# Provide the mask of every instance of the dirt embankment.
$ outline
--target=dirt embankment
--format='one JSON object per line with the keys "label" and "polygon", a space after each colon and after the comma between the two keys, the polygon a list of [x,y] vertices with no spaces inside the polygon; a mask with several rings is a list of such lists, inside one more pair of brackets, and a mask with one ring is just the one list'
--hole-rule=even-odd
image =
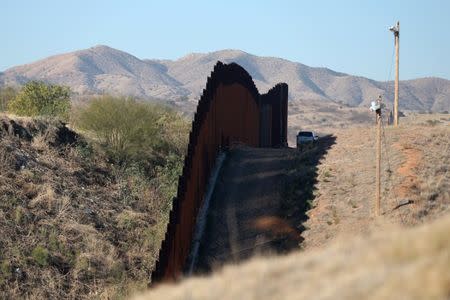
{"label": "dirt embankment", "polygon": [[87,299],[125,295],[131,285],[145,287],[158,249],[155,240],[155,227],[154,210],[161,207],[152,202],[152,189],[148,186],[142,194],[132,194],[135,183],[132,176],[122,178],[100,152],[94,151],[80,136],[60,122],[0,116],[0,299]]}
{"label": "dirt embankment", "polygon": [[375,172],[375,131],[371,128],[336,130],[336,144],[332,147],[319,166],[319,180],[316,186],[316,197],[312,208],[308,214],[310,218],[304,225],[308,228],[303,235],[305,237],[304,248],[324,247],[339,235],[350,236],[357,234],[366,234],[378,228],[383,223],[410,225],[421,223],[433,218],[449,210],[450,205],[449,190],[450,175],[448,171],[450,159],[449,149],[450,131],[446,125],[437,126],[415,125],[396,128],[387,127],[383,135],[382,168],[382,197],[381,202],[382,218],[374,218]]}

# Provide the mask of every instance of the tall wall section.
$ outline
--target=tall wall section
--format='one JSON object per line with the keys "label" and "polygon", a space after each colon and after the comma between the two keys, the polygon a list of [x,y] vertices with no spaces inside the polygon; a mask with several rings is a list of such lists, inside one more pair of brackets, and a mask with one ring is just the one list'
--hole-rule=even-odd
{"label": "tall wall section", "polygon": [[254,147],[275,147],[286,145],[287,137],[287,84],[279,84],[264,95],[260,95],[250,75],[240,66],[234,63],[226,64],[218,62],[210,76],[199,102],[193,122],[189,138],[188,150],[186,155],[182,174],[179,178],[177,195],[174,199],[166,234],[161,246],[159,257],[152,275],[152,283],[162,281],[173,280],[181,276],[190,250],[197,216],[207,187],[207,183],[214,165],[218,153],[236,142]]}

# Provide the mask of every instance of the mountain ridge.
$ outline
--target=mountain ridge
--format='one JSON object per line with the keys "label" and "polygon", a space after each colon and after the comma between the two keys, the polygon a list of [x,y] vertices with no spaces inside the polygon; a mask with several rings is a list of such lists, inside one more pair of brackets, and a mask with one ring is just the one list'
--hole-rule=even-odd
{"label": "mountain ridge", "polygon": [[[0,73],[0,85],[20,85],[30,80],[41,80],[70,86],[77,94],[100,94],[105,93],[150,98],[164,99],[168,101],[187,101],[194,102],[198,100],[207,78],[217,61],[238,63],[249,72],[261,93],[266,92],[270,87],[279,82],[286,82],[289,86],[290,101],[302,100],[315,101],[330,101],[353,106],[368,106],[371,101],[382,95],[390,106],[392,102],[394,85],[392,81],[384,82],[332,70],[325,67],[311,67],[298,62],[293,62],[282,58],[254,55],[241,50],[228,49],[205,53],[191,53],[175,60],[161,59],[140,59],[126,52],[103,45],[98,45],[90,48],[51,56],[31,63],[10,68]],[[429,111],[439,111],[450,110],[450,81],[436,76],[400,81],[400,108],[406,110]]]}

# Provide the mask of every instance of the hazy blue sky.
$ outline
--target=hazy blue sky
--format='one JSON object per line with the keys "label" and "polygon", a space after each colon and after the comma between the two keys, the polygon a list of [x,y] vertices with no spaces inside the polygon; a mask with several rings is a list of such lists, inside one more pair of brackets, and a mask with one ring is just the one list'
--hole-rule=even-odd
{"label": "hazy blue sky", "polygon": [[243,1],[149,1],[110,1],[16,0],[0,0],[1,41],[0,46],[0,71],[16,65],[27,63],[52,55],[103,44],[128,52],[140,58],[162,58],[175,59],[191,52],[208,52],[227,48],[240,49],[253,54],[280,57],[312,66],[323,66],[334,70],[381,80],[387,80],[393,49],[393,35],[386,29],[400,19],[401,24],[401,70],[400,79],[434,76],[450,79],[450,1],[361,1],[322,1],[318,0],[302,1]]}

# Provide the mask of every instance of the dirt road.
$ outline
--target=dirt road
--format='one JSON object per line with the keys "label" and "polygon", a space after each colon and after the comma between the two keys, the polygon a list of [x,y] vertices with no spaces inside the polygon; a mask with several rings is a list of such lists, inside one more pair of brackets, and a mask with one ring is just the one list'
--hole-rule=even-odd
{"label": "dirt road", "polygon": [[200,246],[198,262],[195,271],[208,271],[226,262],[237,262],[256,253],[268,252],[277,252],[290,247],[297,247],[301,232],[281,216],[280,196],[289,176],[296,153],[296,149],[265,149],[243,148],[239,147],[230,151],[223,167],[211,201],[210,211],[208,216],[205,235]]}
{"label": "dirt road", "polygon": [[209,271],[218,267],[227,262],[238,262],[255,254],[282,253],[298,249],[303,239],[301,235],[303,228],[301,220],[305,217],[309,202],[313,196],[312,188],[317,177],[316,166],[323,155],[333,142],[334,138],[328,137],[321,140],[314,149],[300,153],[297,149],[290,148],[276,149],[260,149],[241,147],[231,150],[223,167],[211,201],[204,237],[200,246],[198,258],[194,273]]}

